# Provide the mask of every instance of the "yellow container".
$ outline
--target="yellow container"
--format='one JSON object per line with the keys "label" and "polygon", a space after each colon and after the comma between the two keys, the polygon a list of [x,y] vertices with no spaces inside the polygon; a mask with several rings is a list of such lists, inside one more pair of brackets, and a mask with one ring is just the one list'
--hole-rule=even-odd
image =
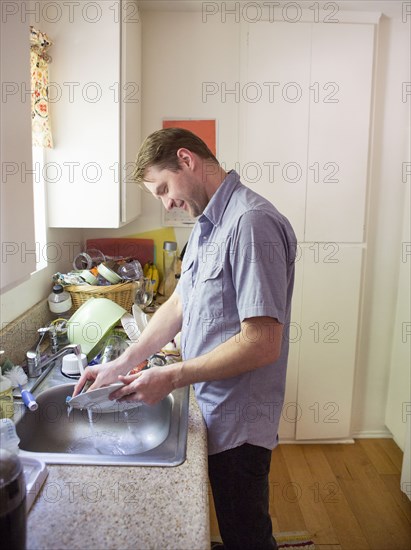
{"label": "yellow container", "polygon": [[14,415],[14,407],[13,402],[12,387],[11,382],[3,378],[0,384],[0,418],[7,418],[12,419]]}

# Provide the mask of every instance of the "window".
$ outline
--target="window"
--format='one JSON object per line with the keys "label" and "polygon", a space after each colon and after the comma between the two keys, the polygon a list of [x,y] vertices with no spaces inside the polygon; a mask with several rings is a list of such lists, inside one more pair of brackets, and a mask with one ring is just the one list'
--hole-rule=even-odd
{"label": "window", "polygon": [[44,148],[32,146],[33,178],[34,227],[36,248],[36,271],[47,267],[47,224],[45,187],[44,176]]}

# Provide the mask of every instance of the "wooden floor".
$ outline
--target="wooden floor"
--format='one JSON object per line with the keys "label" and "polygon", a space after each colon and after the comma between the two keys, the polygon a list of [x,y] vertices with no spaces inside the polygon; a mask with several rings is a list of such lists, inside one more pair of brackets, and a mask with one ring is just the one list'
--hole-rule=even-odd
{"label": "wooden floor", "polygon": [[[270,475],[270,509],[274,532],[293,531],[308,531],[318,550],[411,550],[411,501],[400,491],[400,474],[402,463],[402,452],[391,439],[361,439],[352,444],[281,445],[273,451]],[[210,518],[212,538],[219,535],[211,497]]]}

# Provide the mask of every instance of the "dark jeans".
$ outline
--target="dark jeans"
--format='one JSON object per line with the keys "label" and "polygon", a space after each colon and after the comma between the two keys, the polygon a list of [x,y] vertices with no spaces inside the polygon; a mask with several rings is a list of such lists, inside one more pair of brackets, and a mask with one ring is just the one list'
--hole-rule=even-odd
{"label": "dark jeans", "polygon": [[208,465],[209,475],[221,537],[226,550],[276,550],[277,546],[272,533],[272,525],[269,513],[269,485],[268,480],[271,458],[271,451],[262,447],[248,444],[244,444],[240,446],[208,457]]}

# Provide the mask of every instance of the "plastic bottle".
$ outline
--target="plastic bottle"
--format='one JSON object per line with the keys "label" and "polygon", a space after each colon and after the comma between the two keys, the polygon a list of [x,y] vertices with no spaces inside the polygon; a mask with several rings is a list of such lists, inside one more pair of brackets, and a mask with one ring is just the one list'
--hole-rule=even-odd
{"label": "plastic bottle", "polygon": [[175,273],[177,257],[177,243],[173,241],[164,241],[163,248],[163,266],[164,288],[164,296],[168,298],[174,291],[176,284],[176,280]]}
{"label": "plastic bottle", "polygon": [[3,419],[1,423],[2,448],[0,450],[0,537],[5,548],[17,550],[25,550],[26,546],[26,486],[23,466],[17,454],[18,449],[17,447],[18,439],[12,421]]}
{"label": "plastic bottle", "polygon": [[1,368],[0,370],[0,418],[13,418],[14,412],[13,398],[12,389],[12,384],[10,380],[1,374]]}
{"label": "plastic bottle", "polygon": [[50,311],[53,313],[54,318],[63,318],[67,319],[71,317],[72,300],[70,294],[64,290],[63,285],[57,284],[53,286],[52,291],[48,297],[48,303]]}

